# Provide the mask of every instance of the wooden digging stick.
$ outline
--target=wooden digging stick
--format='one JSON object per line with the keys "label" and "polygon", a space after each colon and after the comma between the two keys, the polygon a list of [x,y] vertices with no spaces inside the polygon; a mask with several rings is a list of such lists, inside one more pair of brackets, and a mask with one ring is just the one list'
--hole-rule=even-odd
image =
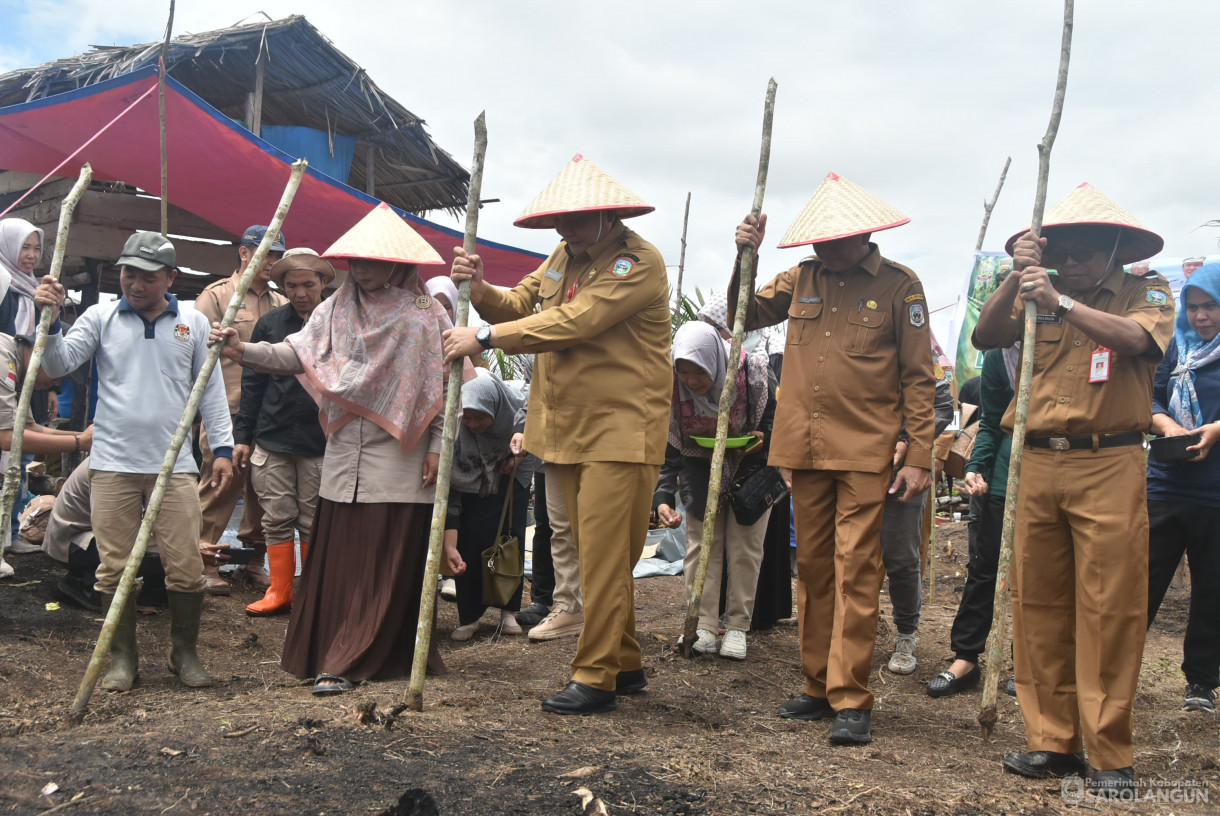
{"label": "wooden digging stick", "polygon": [[691,195],[689,191],[686,201],[682,235],[680,247],[680,256],[678,268],[678,276],[676,289],[675,306],[675,313],[680,313],[682,302],[682,291],[685,257],[687,245],[687,234],[689,218]]}
{"label": "wooden digging stick", "polygon": [[[1023,342],[1002,531],[1001,546],[997,568],[994,609],[983,679],[982,703],[978,717],[984,741],[988,743],[997,720],[996,705],[998,675],[1008,639],[1007,620],[1009,609],[1009,567],[1012,555],[1019,490],[1019,480],[1032,384],[1037,306],[1033,300],[1025,301]],[[1066,91],[1074,18],[1074,0],[1065,0],[1060,60],[1052,112],[1046,133],[1037,147],[1039,155],[1039,172],[1030,229],[1036,237],[1040,235],[1048,185],[1050,153],[1057,134]]]}
{"label": "wooden digging stick", "polygon": [[[91,696],[108,655],[116,624],[127,602],[146,549],[181,448],[189,433],[210,378],[218,361],[224,343],[217,343],[210,348],[195,382],[165,456],[141,523],[136,540],[120,580],[87,669],[69,713],[69,722],[78,724],[85,714]],[[279,204],[262,240],[238,282],[220,324],[223,329],[231,326],[250,284],[261,268],[271,246],[277,238],[307,166],[306,159],[300,159],[292,165],[290,177]]]}
{"label": "wooden digging stick", "polygon": [[[37,376],[43,358],[51,320],[52,309],[46,306],[41,313],[30,361],[24,380],[13,422],[11,448],[0,500],[0,519],[9,519],[14,505],[21,480],[21,465],[25,428]],[[92,169],[90,163],[84,163],[77,181],[62,202],[57,227],[56,238],[49,275],[58,281],[61,275],[69,231],[75,207],[92,180]],[[4,554],[4,537],[0,535],[0,563]]]}
{"label": "wooden digging stick", "polygon": [[980,229],[975,248],[976,252],[982,249],[989,224],[990,217],[995,206],[1005,181],[1011,162],[1011,157],[1007,157],[996,188],[992,198],[988,201],[984,200],[984,217]]}
{"label": "wooden digging stick", "polygon": [[936,597],[936,563],[935,565],[937,484],[936,468],[937,460],[935,443],[931,455],[931,482],[928,492],[928,514],[930,518],[927,559],[928,593],[928,604],[935,603]]}
{"label": "wooden digging stick", "polygon": [[160,193],[160,231],[163,236],[168,237],[168,181],[167,158],[167,128],[165,94],[167,68],[166,61],[173,23],[175,8],[175,0],[170,0],[168,21],[164,39],[161,49],[159,78],[158,84],[159,123],[161,188]]}
{"label": "wooden digging stick", "polygon": [[[450,489],[453,457],[458,425],[464,358],[459,357],[451,362],[445,406],[443,439],[436,483],[436,491],[417,626],[407,703],[412,711],[422,711],[424,683],[433,630],[437,585]],[[474,123],[475,143],[468,193],[464,247],[466,253],[472,255],[477,252],[477,233],[481,186],[487,143],[485,112],[481,112]],[[456,327],[467,327],[470,308],[470,281],[462,281],[458,287],[458,302],[456,306]],[[468,568],[477,569],[478,564],[470,564]]]}
{"label": "wooden digging stick", "polygon": [[[716,439],[712,457],[701,548],[693,583],[690,591],[681,647],[684,657],[692,657],[703,590],[713,542],[718,511],[721,480],[728,430],[729,415],[736,399],[736,382],[747,311],[753,288],[757,255],[753,248],[745,246],[741,254],[739,290],[724,388],[720,397]],[[757,219],[761,214],[769,165],[773,116],[777,83],[772,77],[769,82],[765,101],[760,158],[755,191],[751,213]]]}

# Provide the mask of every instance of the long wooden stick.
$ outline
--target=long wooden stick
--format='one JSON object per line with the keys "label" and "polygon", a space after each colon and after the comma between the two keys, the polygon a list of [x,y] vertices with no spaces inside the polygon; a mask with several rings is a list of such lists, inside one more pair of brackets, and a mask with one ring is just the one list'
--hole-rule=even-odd
{"label": "long wooden stick", "polygon": [[[0,496],[0,519],[6,520],[10,518],[21,480],[21,465],[25,429],[37,377],[44,353],[51,319],[52,308],[47,307],[42,310],[30,361],[24,379],[13,424],[8,466],[4,475],[3,490]],[[58,281],[61,275],[70,227],[75,207],[92,180],[92,169],[90,163],[84,163],[77,181],[61,203],[55,243],[49,275]],[[0,535],[0,563],[3,563],[4,547],[4,537]]]}
{"label": "long wooden stick", "polygon": [[[997,719],[996,710],[997,682],[1008,637],[1007,622],[1009,607],[1009,568],[1012,554],[1019,489],[1019,482],[1032,384],[1037,306],[1033,300],[1025,301],[1023,343],[1003,521],[1001,546],[997,568],[994,610],[983,680],[982,702],[978,717],[984,741],[989,741]],[[1040,236],[1047,192],[1050,155],[1061,118],[1067,82],[1074,20],[1074,0],[1065,0],[1060,60],[1052,112],[1046,133],[1037,147],[1039,155],[1039,173],[1030,230]]]}
{"label": "long wooden stick", "polygon": [[[195,382],[165,456],[141,523],[137,537],[115,593],[110,610],[105,620],[86,672],[70,710],[69,721],[75,723],[82,719],[99,676],[106,661],[117,621],[126,604],[145,553],[181,448],[189,433],[210,378],[217,364],[223,345],[218,343],[210,348]],[[290,176],[276,211],[263,238],[237,284],[220,324],[222,328],[232,324],[250,284],[261,268],[272,244],[277,239],[307,166],[306,159],[300,159],[292,165]]]}
{"label": "long wooden stick", "polygon": [[158,86],[161,185],[160,192],[160,217],[161,235],[168,237],[168,182],[167,159],[167,128],[165,94],[167,68],[166,60],[172,29],[175,7],[175,0],[170,0],[168,21],[161,52]]}
{"label": "long wooden stick", "polygon": [[687,235],[690,209],[691,193],[688,192],[686,202],[682,236],[680,247],[680,256],[678,268],[678,275],[675,300],[675,309],[681,309],[682,299],[682,291],[685,257],[687,245]]}
{"label": "long wooden stick", "polygon": [[992,198],[988,201],[984,200],[984,216],[976,243],[976,252],[982,249],[989,224],[990,217],[995,206],[1005,181],[1011,162],[1011,156],[1007,157],[996,188]]}
{"label": "long wooden stick", "polygon": [[[736,398],[736,382],[747,311],[753,289],[757,256],[753,248],[747,246],[742,249],[738,295],[724,388],[720,396],[716,438],[712,458],[706,508],[703,525],[701,550],[689,596],[681,648],[686,657],[692,657],[703,590],[714,539],[730,414]],[[768,173],[775,100],[777,84],[773,77],[769,82],[765,100],[760,157],[756,185],[751,213],[757,219],[761,214]]]}
{"label": "long wooden stick", "polygon": [[937,478],[936,471],[937,460],[935,443],[931,455],[931,471],[932,478],[927,497],[927,511],[930,522],[928,541],[927,563],[928,589],[928,600],[929,604],[936,602],[936,566],[935,562],[936,534]]}
{"label": "long wooden stick", "polygon": [[[458,425],[464,358],[457,358],[451,363],[446,397],[442,448],[436,484],[436,493],[420,604],[407,703],[412,711],[422,711],[427,660],[431,644],[439,570],[450,489],[453,457]],[[485,112],[481,112],[474,123],[475,142],[467,204],[464,249],[469,255],[477,252],[477,233],[482,179],[487,145]],[[468,324],[470,305],[470,281],[463,281],[459,284],[455,326],[463,327]]]}

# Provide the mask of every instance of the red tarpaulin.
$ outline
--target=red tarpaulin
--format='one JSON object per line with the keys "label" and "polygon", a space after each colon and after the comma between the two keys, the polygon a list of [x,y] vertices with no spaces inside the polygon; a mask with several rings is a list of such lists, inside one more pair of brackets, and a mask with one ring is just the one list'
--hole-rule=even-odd
{"label": "red tarpaulin", "polygon": [[[295,158],[258,137],[221,113],[171,77],[166,80],[166,105],[169,202],[239,236],[249,224],[266,223],[274,213]],[[154,68],[145,68],[118,78],[31,102],[0,109],[0,169],[47,174],[158,82]],[[95,180],[120,180],[155,194],[160,188],[160,154],[157,94],[150,93],[57,173],[62,176],[74,176],[86,160],[93,166]],[[380,202],[309,167],[283,228],[293,246],[306,246],[322,251]],[[478,244],[491,282],[511,286],[538,267],[544,255],[482,240]],[[462,244],[462,233],[397,210],[446,259],[452,258],[452,248]],[[423,268],[425,276],[444,267]]]}

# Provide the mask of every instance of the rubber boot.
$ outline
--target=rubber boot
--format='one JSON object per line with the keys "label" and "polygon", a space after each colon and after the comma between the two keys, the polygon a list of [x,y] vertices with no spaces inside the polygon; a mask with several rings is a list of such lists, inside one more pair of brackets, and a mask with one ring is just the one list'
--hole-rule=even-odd
{"label": "rubber boot", "polygon": [[268,545],[262,541],[243,541],[242,545],[254,549],[254,554],[248,564],[243,568],[247,582],[257,588],[269,589],[271,584],[270,574],[264,566],[265,561],[268,551]]}
{"label": "rubber boot", "polygon": [[197,654],[197,643],[203,603],[203,593],[185,593],[168,591],[172,648],[169,660],[169,670],[178,675],[183,684],[193,689],[212,686],[212,680],[201,663]]}
{"label": "rubber boot", "polygon": [[262,599],[245,607],[249,616],[269,616],[286,613],[291,609],[293,594],[292,584],[295,571],[295,559],[294,542],[290,540],[286,542],[267,545],[267,555],[270,568],[270,586]]}
{"label": "rubber boot", "polygon": [[[130,691],[138,674],[138,661],[136,637],[136,606],[130,596],[117,621],[109,651],[110,663],[109,670],[100,683],[102,688],[113,691]],[[102,612],[104,616],[108,614],[114,599],[114,594],[99,593],[102,603]]]}

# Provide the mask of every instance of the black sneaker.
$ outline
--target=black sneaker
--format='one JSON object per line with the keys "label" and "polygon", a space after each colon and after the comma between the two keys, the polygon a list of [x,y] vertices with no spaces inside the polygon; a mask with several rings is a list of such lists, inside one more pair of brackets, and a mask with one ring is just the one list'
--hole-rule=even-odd
{"label": "black sneaker", "polygon": [[71,575],[65,575],[58,580],[55,587],[57,595],[75,605],[92,612],[102,612],[102,603],[100,593],[91,587],[87,587],[78,579]]}
{"label": "black sneaker", "polygon": [[1183,708],[1187,711],[1215,711],[1216,695],[1215,691],[1200,684],[1188,684],[1186,688]]}
{"label": "black sneaker", "polygon": [[872,739],[870,727],[871,721],[871,710],[843,709],[837,713],[829,735],[830,742],[835,745],[859,745],[871,743]]}
{"label": "black sneaker", "polygon": [[1005,685],[1005,692],[1008,696],[1015,697],[1017,696],[1015,675],[1010,675]]}
{"label": "black sneaker", "polygon": [[525,608],[517,612],[515,616],[518,623],[522,626],[531,627],[536,625],[542,621],[550,612],[550,607],[541,603],[535,602]]}
{"label": "black sneaker", "polygon": [[1108,770],[1092,770],[1088,782],[1089,786],[1096,796],[1130,801],[1134,799],[1138,789],[1131,765],[1123,768]]}
{"label": "black sneaker", "polygon": [[812,721],[835,717],[835,712],[826,698],[820,698],[803,693],[778,707],[777,714],[782,718]]}

